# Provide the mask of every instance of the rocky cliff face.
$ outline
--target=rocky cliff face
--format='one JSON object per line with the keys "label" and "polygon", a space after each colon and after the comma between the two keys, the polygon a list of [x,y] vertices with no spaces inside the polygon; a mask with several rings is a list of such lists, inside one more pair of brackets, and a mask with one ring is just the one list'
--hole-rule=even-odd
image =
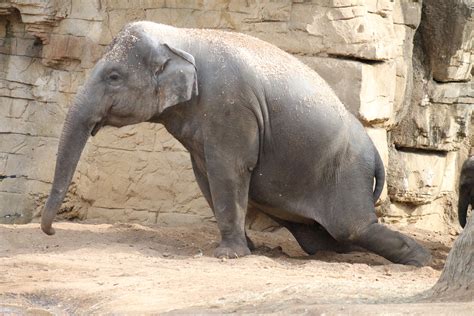
{"label": "rocky cliff face", "polygon": [[[18,223],[27,222],[40,210],[50,189],[58,140],[67,107],[106,46],[125,23],[135,20],[150,20],[182,27],[216,28],[247,33],[270,42],[295,55],[318,72],[328,81],[348,109],[362,121],[383,157],[387,171],[387,184],[380,210],[382,221],[408,223],[432,230],[447,230],[455,215],[457,177],[461,162],[468,155],[474,94],[472,76],[473,52],[473,1],[469,0],[426,1],[378,0],[262,0],[158,1],[94,0],[90,1],[30,0],[5,0],[0,5],[0,174],[17,177],[0,180],[0,222]],[[93,218],[108,221],[135,221],[171,224],[210,219],[212,214],[197,188],[187,153],[160,125],[143,124],[118,129],[106,128],[88,142],[63,209],[64,217]],[[261,228],[268,225],[252,216],[252,224]]]}

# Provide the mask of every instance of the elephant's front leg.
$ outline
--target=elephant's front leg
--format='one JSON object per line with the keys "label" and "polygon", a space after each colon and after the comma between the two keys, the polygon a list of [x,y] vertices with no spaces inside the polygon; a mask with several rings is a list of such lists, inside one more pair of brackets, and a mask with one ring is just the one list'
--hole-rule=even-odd
{"label": "elephant's front leg", "polygon": [[249,255],[250,253],[245,231],[245,220],[248,203],[249,187],[252,172],[258,159],[258,131],[255,121],[247,117],[239,117],[239,113],[233,113],[236,117],[227,120],[236,125],[230,126],[214,125],[210,132],[210,136],[205,146],[205,157],[206,169],[213,209],[221,235],[221,243],[215,251],[215,257],[235,258]]}
{"label": "elephant's front leg", "polygon": [[[203,195],[208,203],[214,214],[215,216],[215,213],[210,190],[209,182],[207,178],[207,173],[205,173],[199,169],[198,164],[197,164],[195,159],[191,155],[191,158],[193,169],[199,188],[200,188]],[[254,244],[250,238],[248,237],[247,232],[245,232],[247,244],[248,248],[252,251],[256,248]]]}
{"label": "elephant's front leg", "polygon": [[209,174],[209,180],[213,204],[214,208],[214,212],[221,235],[221,240],[220,244],[214,253],[216,257],[221,257],[234,258],[249,255],[250,253],[245,232],[245,221],[248,198],[248,191],[250,179],[250,174],[230,175],[228,172],[225,176],[221,173],[216,171],[215,173]]}

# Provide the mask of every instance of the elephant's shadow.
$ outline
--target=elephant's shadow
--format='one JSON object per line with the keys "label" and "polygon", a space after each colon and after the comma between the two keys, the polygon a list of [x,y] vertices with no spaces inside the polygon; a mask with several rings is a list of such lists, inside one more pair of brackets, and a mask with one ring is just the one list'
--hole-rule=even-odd
{"label": "elephant's shadow", "polygon": [[[162,226],[154,224],[147,225],[143,224],[82,224],[66,222],[55,223],[56,231],[55,236],[48,236],[42,233],[38,224],[30,224],[23,226],[16,226],[0,225],[0,239],[6,241],[0,245],[0,257],[8,257],[12,254],[53,253],[68,251],[79,251],[85,248],[93,248],[128,252],[137,251],[147,256],[180,259],[196,258],[201,256],[212,258],[214,250],[217,246],[220,238],[216,224],[212,222],[182,226]],[[249,231],[249,236],[255,244],[256,248],[252,251],[252,255],[263,256],[276,260],[290,261],[294,264],[303,264],[311,260],[317,260],[327,262],[341,262],[363,264],[374,266],[392,264],[387,260],[370,252],[354,252],[342,254],[330,251],[323,251],[311,256],[306,255],[289,232],[282,228],[271,232]],[[442,269],[451,245],[435,235],[405,232],[413,237],[431,251],[433,260],[430,266],[438,270]]]}

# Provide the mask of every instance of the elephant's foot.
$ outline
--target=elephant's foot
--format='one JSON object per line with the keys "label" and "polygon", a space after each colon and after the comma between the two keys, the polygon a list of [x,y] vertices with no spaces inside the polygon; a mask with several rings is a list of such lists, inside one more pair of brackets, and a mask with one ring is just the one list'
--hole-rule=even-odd
{"label": "elephant's foot", "polygon": [[432,257],[429,251],[412,240],[409,241],[413,244],[411,246],[411,250],[408,254],[403,257],[402,256],[398,262],[398,263],[420,267],[425,266],[430,264],[432,260]]}
{"label": "elephant's foot", "polygon": [[233,244],[228,242],[221,242],[221,244],[216,249],[214,253],[214,256],[218,258],[227,258],[231,259],[236,258],[243,257],[251,254],[249,247],[246,245],[237,244]]}

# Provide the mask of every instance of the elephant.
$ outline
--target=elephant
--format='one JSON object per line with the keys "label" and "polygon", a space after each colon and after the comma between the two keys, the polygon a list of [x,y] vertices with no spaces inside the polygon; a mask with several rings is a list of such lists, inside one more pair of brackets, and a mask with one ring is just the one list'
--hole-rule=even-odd
{"label": "elephant", "polygon": [[47,235],[55,234],[51,224],[64,198],[83,149],[89,136],[93,136],[104,126],[120,127],[141,122],[161,123],[188,150],[197,183],[215,216],[221,239],[214,253],[216,257],[236,258],[249,255],[252,242],[247,235],[245,221],[247,209],[252,209],[267,214],[289,230],[303,249],[310,254],[323,250],[349,251],[354,246],[376,253],[395,263],[422,266],[430,262],[431,254],[413,239],[379,224],[375,212],[375,202],[380,196],[384,181],[384,167],[380,155],[362,125],[354,115],[350,114],[326,82],[315,72],[296,58],[271,44],[244,34],[217,30],[182,28],[140,20],[124,26],[95,65],[67,113],[59,144],[53,184],[42,213],[41,228]]}
{"label": "elephant", "polygon": [[460,174],[459,187],[458,213],[458,217],[460,225],[464,228],[466,224],[467,218],[467,213],[469,205],[474,208],[474,156],[471,156],[467,159],[466,159],[462,166]]}

